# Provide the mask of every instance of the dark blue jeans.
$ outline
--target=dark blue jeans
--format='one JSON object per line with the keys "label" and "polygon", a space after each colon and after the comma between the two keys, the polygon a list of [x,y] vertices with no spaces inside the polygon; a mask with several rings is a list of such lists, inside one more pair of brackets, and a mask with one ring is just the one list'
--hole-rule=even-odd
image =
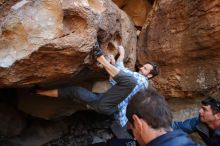
{"label": "dark blue jeans", "polygon": [[122,71],[121,71],[114,77],[113,78],[117,83],[107,91],[104,93],[94,93],[84,88],[76,86],[74,86],[58,89],[58,93],[60,98],[66,98],[74,100],[79,100],[86,103],[90,105],[98,112],[109,115],[113,114],[117,109],[117,105],[125,99],[132,91],[135,87],[137,83],[136,79],[133,76]]}

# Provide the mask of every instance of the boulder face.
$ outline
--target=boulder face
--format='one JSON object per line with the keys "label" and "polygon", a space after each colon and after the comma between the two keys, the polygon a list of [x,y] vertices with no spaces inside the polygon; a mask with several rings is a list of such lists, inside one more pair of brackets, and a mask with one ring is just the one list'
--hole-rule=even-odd
{"label": "boulder face", "polygon": [[154,80],[155,87],[161,91],[165,95],[173,97],[183,97],[196,95],[202,93],[208,93],[205,91],[214,91],[219,90],[220,78],[220,50],[219,52],[220,44],[220,0],[195,0],[191,1],[177,0],[159,0],[154,3],[153,9],[144,26],[141,32],[138,42],[137,58],[140,63],[143,63],[150,60],[156,62],[160,67],[161,74]]}
{"label": "boulder face", "polygon": [[0,87],[18,87],[31,86],[35,84],[53,82],[62,79],[68,80],[68,78],[76,76],[79,72],[85,68],[89,68],[94,71],[101,69],[99,68],[95,68],[94,61],[91,56],[92,49],[98,37],[99,40],[105,54],[111,54],[116,55],[117,51],[112,46],[110,41],[115,40],[119,40],[126,49],[126,66],[133,69],[136,59],[136,36],[136,32],[134,27],[125,13],[120,10],[112,1],[108,0],[104,1],[100,0],[52,0],[46,0],[26,1],[24,0],[19,2],[13,1],[15,3],[9,7],[6,2],[4,6],[0,7],[0,11],[4,11],[4,14],[0,15]]}

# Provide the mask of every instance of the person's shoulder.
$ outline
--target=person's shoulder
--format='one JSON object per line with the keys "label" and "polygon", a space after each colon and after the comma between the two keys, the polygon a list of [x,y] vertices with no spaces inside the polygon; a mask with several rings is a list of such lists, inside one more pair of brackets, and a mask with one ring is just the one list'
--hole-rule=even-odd
{"label": "person's shoulder", "polygon": [[148,78],[141,74],[137,72],[133,72],[134,77],[140,82],[145,83],[149,82],[148,81]]}
{"label": "person's shoulder", "polygon": [[170,145],[174,145],[183,146],[187,145],[194,146],[202,146],[199,144],[195,143],[192,139],[188,137],[188,134],[187,134],[181,130],[173,130],[175,131],[171,131],[166,134],[165,134],[167,138],[168,139],[170,140],[166,142],[169,142],[166,144]]}
{"label": "person's shoulder", "polygon": [[215,133],[220,139],[220,125],[217,129],[216,127]]}

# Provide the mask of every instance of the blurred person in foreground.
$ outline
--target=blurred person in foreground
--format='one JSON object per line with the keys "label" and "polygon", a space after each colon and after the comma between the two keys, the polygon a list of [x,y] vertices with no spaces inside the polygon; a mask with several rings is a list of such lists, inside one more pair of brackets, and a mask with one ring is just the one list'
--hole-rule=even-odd
{"label": "blurred person in foreground", "polygon": [[173,131],[171,127],[172,119],[172,115],[168,105],[166,102],[164,97],[160,95],[155,91],[151,90],[142,90],[134,96],[129,103],[127,107],[127,111],[126,113],[129,123],[129,127],[131,130],[135,138],[138,142],[140,146],[199,146],[201,145],[197,144],[190,139],[182,130],[177,130]]}

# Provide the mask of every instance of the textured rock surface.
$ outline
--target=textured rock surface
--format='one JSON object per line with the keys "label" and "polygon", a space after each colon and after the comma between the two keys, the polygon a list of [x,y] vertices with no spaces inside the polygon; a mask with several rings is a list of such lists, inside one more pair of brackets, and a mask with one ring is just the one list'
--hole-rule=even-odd
{"label": "textured rock surface", "polygon": [[[48,0],[40,1],[41,0],[31,1],[27,1],[23,0],[13,5],[6,5],[0,9],[5,10],[0,19],[0,87],[17,87],[30,86],[37,83],[55,82],[60,79],[68,80],[68,78],[73,77],[83,69],[94,63],[91,58],[91,50],[98,36],[105,53],[107,54],[111,52],[116,55],[117,51],[113,49],[109,42],[114,39],[120,40],[126,49],[126,62],[128,67],[133,68],[136,58],[136,38],[135,29],[129,20],[126,14],[119,9],[109,0],[104,1],[98,0],[65,0],[61,1],[57,0],[52,1]],[[90,69],[94,69],[92,66]]]}
{"label": "textured rock surface", "polygon": [[182,97],[191,96],[213,90],[219,90],[220,78],[220,34],[220,0],[196,0],[192,1],[176,0],[156,0],[152,11],[140,35],[140,39],[138,41],[138,60],[141,64],[148,60],[152,60],[160,64],[161,72],[160,76],[155,79],[154,85],[166,95],[174,97]]}
{"label": "textured rock surface", "polygon": [[135,26],[142,27],[144,24],[146,20],[148,14],[152,7],[152,5],[146,0],[129,0],[127,3],[122,9],[124,11],[130,16],[133,21],[135,25]]}
{"label": "textured rock surface", "polygon": [[[98,114],[93,111],[83,111],[74,114],[70,117],[54,121],[49,121],[35,118],[27,119],[31,122],[28,128],[24,129],[21,135],[15,137],[9,138],[0,137],[0,145],[3,146],[42,146],[40,145],[47,146],[80,146],[98,142],[102,142],[113,137],[113,133],[111,132],[110,127],[112,121],[108,116]],[[52,141],[49,143],[47,142]],[[14,145],[11,144],[14,143]]]}
{"label": "textured rock surface", "polygon": [[72,121],[73,120],[61,119],[63,120],[50,121],[39,119],[35,119],[33,118],[28,120],[31,121],[31,122],[28,127],[29,128],[24,129],[20,135],[15,137],[9,138],[11,139],[6,139],[7,141],[15,143],[15,145],[11,145],[9,144],[5,146],[40,146],[45,143],[56,138],[58,138],[65,133],[65,135],[68,131],[68,128],[70,125]]}
{"label": "textured rock surface", "polygon": [[112,121],[110,118],[103,115],[98,114],[91,111],[85,111],[77,113],[74,115],[74,120],[71,124],[69,131],[69,133],[63,136],[62,136],[58,139],[52,141],[42,146],[51,146],[55,145],[59,146],[68,145],[75,146],[92,144],[101,142],[105,142],[110,139],[114,137],[110,127]]}

